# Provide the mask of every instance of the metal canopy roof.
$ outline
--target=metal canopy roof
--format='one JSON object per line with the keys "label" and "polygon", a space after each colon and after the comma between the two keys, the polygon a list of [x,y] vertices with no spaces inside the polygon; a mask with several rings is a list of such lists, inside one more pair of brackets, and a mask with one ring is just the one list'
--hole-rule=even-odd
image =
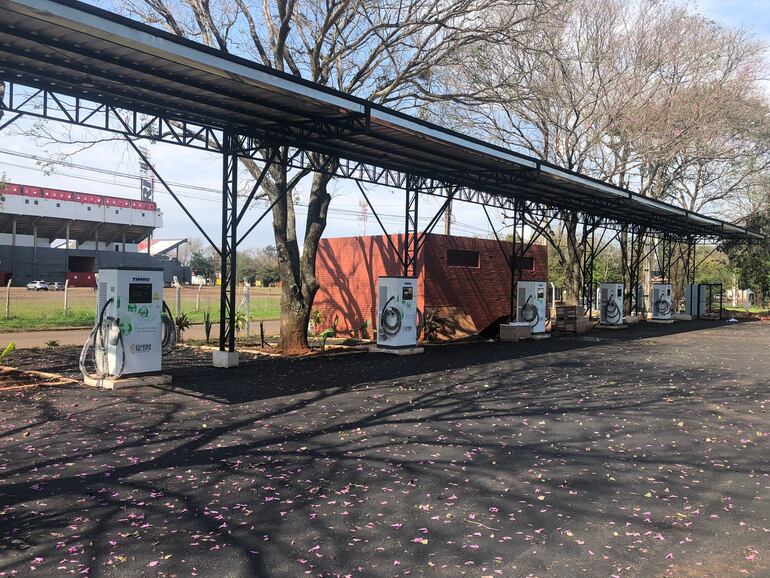
{"label": "metal canopy roof", "polygon": [[0,79],[131,110],[233,132],[245,137],[270,138],[307,150],[324,153],[503,197],[529,200],[559,208],[573,209],[622,223],[637,224],[681,236],[759,240],[765,237],[742,227],[676,207],[443,128],[332,89],[302,80],[74,0],[0,0]]}

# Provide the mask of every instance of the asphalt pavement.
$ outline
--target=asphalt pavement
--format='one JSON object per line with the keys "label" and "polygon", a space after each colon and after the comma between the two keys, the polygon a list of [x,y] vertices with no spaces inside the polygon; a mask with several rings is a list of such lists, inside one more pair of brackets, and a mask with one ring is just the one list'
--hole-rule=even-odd
{"label": "asphalt pavement", "polygon": [[[0,393],[0,575],[183,576],[769,576],[770,565],[770,323],[689,323],[603,332],[523,344],[489,343],[435,347],[414,358],[367,354],[287,360],[249,357],[235,370],[213,370],[188,349],[179,351],[168,365],[175,382],[169,387],[100,391],[82,387],[32,388]],[[73,370],[66,349],[50,359],[64,372]],[[32,352],[17,363],[31,367],[42,362]]]}

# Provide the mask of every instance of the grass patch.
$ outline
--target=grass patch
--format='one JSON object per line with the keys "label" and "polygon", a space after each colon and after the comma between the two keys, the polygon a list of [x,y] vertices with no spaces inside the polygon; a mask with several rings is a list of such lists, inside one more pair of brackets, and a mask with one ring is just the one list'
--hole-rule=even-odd
{"label": "grass patch", "polygon": [[13,314],[8,318],[0,318],[0,331],[19,331],[41,329],[48,329],[66,327],[92,327],[95,322],[95,313],[93,309],[85,310],[86,309],[71,310],[66,313],[62,309],[57,311],[34,313],[36,312],[22,312],[17,314]]}
{"label": "grass patch", "polygon": [[729,312],[733,311],[736,312],[745,312],[764,315],[770,313],[770,310],[766,307],[752,306],[747,308],[743,307],[735,306],[724,306],[723,309]]}
{"label": "grass patch", "polygon": [[[67,327],[78,327],[89,328],[94,325],[96,314],[94,305],[78,305],[69,309],[65,315],[63,308],[40,307],[38,303],[23,303],[12,307],[9,318],[0,317],[0,331],[17,331],[53,329]],[[251,313],[252,323],[259,320],[276,319],[280,318],[280,306],[279,299],[253,299],[251,305]],[[191,305],[190,309],[183,307],[182,312],[187,314],[189,320],[193,323],[203,323],[204,311],[203,307],[197,312],[193,311],[195,305]],[[219,323],[219,308],[210,308],[212,319],[215,323]],[[169,303],[173,313],[173,303]]]}

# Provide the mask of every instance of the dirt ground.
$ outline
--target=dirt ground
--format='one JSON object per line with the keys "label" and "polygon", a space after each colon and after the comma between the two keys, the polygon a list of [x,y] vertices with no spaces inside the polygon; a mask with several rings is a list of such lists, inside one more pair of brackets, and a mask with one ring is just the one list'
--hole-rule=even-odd
{"label": "dirt ground", "polygon": [[[77,386],[0,392],[0,575],[185,576],[744,576],[770,576],[770,323],[743,323],[693,322],[639,327],[521,344],[489,343],[431,347],[421,356],[399,358],[374,353],[292,360],[248,357],[237,370],[209,369],[209,354],[184,348],[170,360],[171,387],[100,391]],[[75,375],[71,349],[28,351],[14,360],[22,366]]]}

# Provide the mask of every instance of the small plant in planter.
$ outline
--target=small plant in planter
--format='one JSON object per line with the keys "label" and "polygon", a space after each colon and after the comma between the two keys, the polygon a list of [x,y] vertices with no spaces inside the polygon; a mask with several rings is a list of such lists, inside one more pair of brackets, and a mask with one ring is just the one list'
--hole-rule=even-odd
{"label": "small plant in planter", "polygon": [[329,338],[333,338],[337,336],[338,315],[335,315],[334,321],[332,327],[324,330],[318,336],[321,340],[321,352],[325,351],[326,343]]}
{"label": "small plant in planter", "polygon": [[57,340],[51,340],[45,342],[45,345],[50,348],[55,348],[60,346],[60,342]]}
{"label": "small plant in planter", "polygon": [[15,349],[15,342],[10,342],[0,354],[0,363],[2,363]]}
{"label": "small plant in planter", "polygon": [[367,340],[370,339],[369,326],[369,321],[365,320],[362,325],[358,328],[357,333],[358,337],[363,340]]}
{"label": "small plant in planter", "polygon": [[206,344],[210,342],[211,331],[213,326],[213,323],[211,319],[211,312],[207,310],[204,314],[204,327]]}
{"label": "small plant in planter", "polygon": [[175,320],[176,330],[179,342],[183,342],[183,333],[192,326],[191,322],[186,314],[182,313]]}
{"label": "small plant in planter", "polygon": [[311,311],[309,323],[309,329],[311,333],[314,337],[318,337],[321,330],[320,329],[324,322],[324,315],[319,309],[315,309]]}
{"label": "small plant in planter", "polygon": [[241,331],[246,327],[247,323],[247,317],[245,312],[240,311],[236,313],[234,320],[235,329],[238,334]]}

